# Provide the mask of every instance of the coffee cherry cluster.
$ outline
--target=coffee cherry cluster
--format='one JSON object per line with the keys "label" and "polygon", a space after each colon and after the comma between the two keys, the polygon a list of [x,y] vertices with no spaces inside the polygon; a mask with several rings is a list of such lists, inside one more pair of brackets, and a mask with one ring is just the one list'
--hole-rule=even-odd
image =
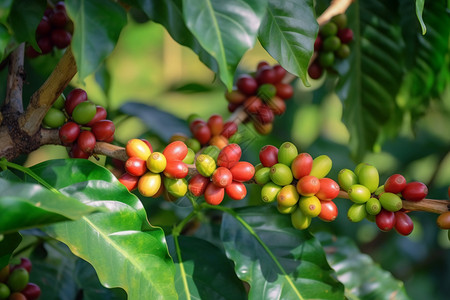
{"label": "coffee cherry cluster", "polygon": [[271,145],[264,146],[259,153],[260,163],[256,168],[255,178],[256,183],[262,186],[261,193],[262,201],[269,203],[277,201],[277,207],[279,212],[285,214],[291,214],[291,220],[294,227],[298,229],[304,229],[308,228],[313,217],[318,217],[325,221],[332,221],[337,217],[338,211],[336,206],[332,200],[338,196],[340,190],[339,186],[334,180],[325,177],[331,169],[332,165],[332,160],[324,154],[313,159],[311,155],[307,153],[298,153],[297,147],[293,144],[289,142],[285,142],[278,148]]}
{"label": "coffee cherry cluster", "polygon": [[210,116],[207,121],[204,120],[197,115],[192,115],[188,118],[189,128],[194,138],[186,138],[185,141],[188,146],[196,152],[198,152],[203,146],[212,145],[216,146],[220,149],[222,149],[229,144],[229,139],[238,131],[238,126],[235,122],[231,121],[224,122],[222,116],[215,114]]}
{"label": "coffee cherry cluster", "polygon": [[198,197],[203,195],[206,202],[212,205],[219,205],[223,200],[226,193],[232,200],[241,200],[246,196],[247,190],[243,183],[252,179],[255,173],[255,168],[250,162],[240,161],[242,151],[238,144],[233,143],[226,146],[219,152],[215,150],[216,146],[209,146],[196,158],[195,165],[199,174],[192,177],[189,181],[188,188],[191,194]]}
{"label": "coffee cherry cluster", "polygon": [[59,49],[63,49],[70,45],[73,31],[73,24],[67,15],[66,10],[65,3],[62,0],[54,5],[54,7],[48,7],[45,12],[36,30],[36,37],[37,43],[42,53],[40,53],[30,46],[27,47],[26,51],[27,57],[34,58],[42,54],[43,55],[50,53],[53,49],[55,47]]}
{"label": "coffee cherry cluster", "polygon": [[32,262],[27,258],[21,258],[20,264],[9,264],[2,269],[0,269],[0,299],[17,300],[35,300],[39,298],[41,293],[40,287],[34,283],[29,282],[29,274],[32,268]]}
{"label": "coffee cherry cluster", "polygon": [[355,167],[354,171],[347,169],[342,169],[338,175],[338,180],[340,185],[343,190],[347,191],[349,197],[354,203],[350,208],[347,215],[352,222],[358,222],[366,218],[375,222],[380,230],[385,231],[389,231],[395,228],[398,233],[404,235],[408,235],[412,232],[414,225],[407,212],[402,209],[402,200],[415,201],[420,201],[426,197],[428,190],[425,184],[416,181],[408,183],[404,177],[399,174],[395,174],[389,177],[383,185],[379,186],[379,174],[376,168],[370,164],[360,163]]}
{"label": "coffee cherry cluster", "polygon": [[319,29],[319,33],[314,44],[314,50],[317,54],[317,56],[308,68],[308,74],[313,79],[317,79],[321,77],[324,69],[332,70],[333,66],[335,63],[336,59],[346,59],[350,54],[350,48],[348,44],[353,40],[353,31],[347,27],[347,16],[344,14],[340,14],[333,17],[329,22],[325,24]]}
{"label": "coffee cherry cluster", "polygon": [[243,74],[238,77],[236,81],[236,87],[231,92],[227,92],[225,96],[229,103],[228,108],[230,112],[234,112],[238,107],[243,106],[255,128],[255,130],[261,134],[269,134],[272,128],[275,115],[280,115],[284,113],[286,109],[285,101],[293,96],[293,87],[289,84],[281,82],[287,73],[287,71],[279,65],[270,66],[267,62],[263,61],[258,64],[255,74]]}
{"label": "coffee cherry cluster", "polygon": [[44,127],[53,128],[59,128],[59,136],[63,145],[70,148],[69,155],[73,158],[89,158],[92,154],[97,141],[112,142],[114,138],[115,127],[112,121],[106,119],[107,113],[105,109],[101,106],[97,106],[89,100],[86,92],[82,89],[77,88],[71,91],[66,98],[61,94],[47,113],[44,118],[42,123]]}

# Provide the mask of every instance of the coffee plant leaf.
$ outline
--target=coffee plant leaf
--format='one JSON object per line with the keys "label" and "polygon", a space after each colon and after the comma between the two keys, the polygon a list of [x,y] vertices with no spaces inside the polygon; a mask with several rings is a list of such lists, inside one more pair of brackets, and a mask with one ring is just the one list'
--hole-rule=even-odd
{"label": "coffee plant leaf", "polygon": [[309,86],[306,75],[309,63],[314,51],[313,47],[318,31],[319,27],[315,19],[315,15],[312,0],[303,0],[299,1],[293,0],[269,0],[269,4],[264,18],[259,30],[259,40],[268,53],[278,61],[286,70],[302,79],[305,85]]}
{"label": "coffee plant leaf", "polygon": [[336,237],[324,232],[321,232],[315,235],[324,248],[328,261],[332,268],[336,271],[337,277],[345,286],[347,299],[373,300],[378,299],[394,299],[405,300],[410,299],[406,293],[403,282],[394,278],[390,272],[384,270],[367,255],[360,252],[354,241],[347,237]]}
{"label": "coffee plant leaf", "polygon": [[182,236],[177,237],[179,243],[175,243],[175,239],[172,235],[167,237],[168,244],[170,253],[174,260],[176,268],[176,273],[175,282],[178,294],[180,299],[228,299],[233,300],[246,299],[246,293],[243,284],[237,277],[234,271],[232,263],[221,250],[206,240],[194,237]]}
{"label": "coffee plant leaf", "polygon": [[238,64],[246,51],[252,48],[255,44],[259,27],[264,16],[267,5],[267,0],[232,0],[228,1],[214,0],[183,0],[183,14],[186,25],[201,45],[210,55],[214,57],[218,65],[218,76],[228,89],[231,90],[233,85],[233,77]]}
{"label": "coffee plant leaf", "polygon": [[3,234],[0,238],[0,270],[6,266],[9,262],[11,258],[13,253],[22,241],[22,237],[20,233],[16,232],[11,232],[13,233]]}
{"label": "coffee plant leaf", "polygon": [[335,274],[327,262],[323,249],[319,242],[306,230],[300,231],[292,227],[290,216],[280,214],[276,208],[270,206],[260,207],[239,208],[234,214],[224,214],[221,229],[221,237],[227,255],[235,264],[235,271],[239,278],[250,285],[249,299],[344,299],[344,286],[335,279]]}

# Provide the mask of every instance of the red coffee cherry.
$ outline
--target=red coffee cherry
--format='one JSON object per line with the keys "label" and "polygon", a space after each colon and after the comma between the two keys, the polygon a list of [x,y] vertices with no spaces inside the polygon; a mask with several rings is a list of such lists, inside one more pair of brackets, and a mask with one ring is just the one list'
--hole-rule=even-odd
{"label": "red coffee cherry", "polygon": [[89,154],[93,154],[94,148],[96,144],[96,138],[94,134],[90,131],[84,130],[85,131],[81,131],[77,140],[77,143],[80,149],[81,150]]}
{"label": "red coffee cherry", "polygon": [[291,170],[293,175],[295,179],[299,179],[303,177],[304,176],[309,175],[312,169],[313,159],[309,153],[299,153],[294,159],[291,164]]}
{"label": "red coffee cherry", "polygon": [[144,139],[139,139],[142,141],[147,145],[150,150],[151,153],[153,153],[153,148],[151,144],[148,140]]}
{"label": "red coffee cherry", "polygon": [[256,80],[259,85],[265,84],[268,83],[272,84],[276,83],[277,79],[277,75],[273,69],[269,66],[264,66],[257,70],[255,77]]}
{"label": "red coffee cherry", "polygon": [[274,115],[281,115],[285,112],[286,108],[286,104],[284,100],[281,98],[277,96],[274,96],[274,97],[268,100],[267,102],[267,106],[273,111]]}
{"label": "red coffee cherry", "polygon": [[268,106],[264,104],[265,105],[261,105],[257,112],[256,117],[257,118],[259,123],[264,124],[272,123],[274,119],[274,114],[271,108]]}
{"label": "red coffee cherry", "polygon": [[202,145],[206,145],[209,141],[211,138],[211,131],[208,126],[206,122],[202,122],[204,123],[199,123],[193,126],[191,130],[192,133],[195,139],[197,139],[201,144]]}
{"label": "red coffee cherry", "polygon": [[91,126],[97,122],[101,120],[102,120],[106,119],[107,115],[106,109],[101,106],[96,106],[96,113],[92,120],[85,125],[89,127]]}
{"label": "red coffee cherry", "polygon": [[91,125],[91,129],[97,140],[98,141],[106,141],[111,138],[113,137],[115,131],[115,127],[113,122],[109,120],[101,120]]}
{"label": "red coffee cherry", "polygon": [[231,199],[236,200],[241,200],[246,196],[247,192],[245,185],[243,183],[235,181],[233,181],[233,182],[225,187],[225,192]]}
{"label": "red coffee cherry", "polygon": [[240,161],[230,168],[230,171],[232,175],[233,180],[236,181],[240,182],[244,182],[248,181],[252,179],[255,173],[255,169],[253,165],[251,163],[243,161]]}
{"label": "red coffee cherry", "polygon": [[65,9],[63,10],[57,10],[52,14],[50,18],[50,22],[52,26],[58,28],[62,28],[67,24],[68,20],[67,13],[66,15]]}
{"label": "red coffee cherry", "polygon": [[238,125],[234,122],[233,121],[229,121],[224,124],[222,132],[220,134],[225,137],[229,139],[232,136],[236,133],[238,129]]}
{"label": "red coffee cherry", "polygon": [[256,70],[262,69],[262,68],[266,67],[270,67],[269,63],[266,61],[260,61],[257,65]]}
{"label": "red coffee cherry", "polygon": [[174,161],[172,160],[182,161],[186,156],[188,152],[188,149],[185,143],[180,141],[175,141],[166,146],[162,153],[165,157],[167,161]]}
{"label": "red coffee cherry", "polygon": [[285,76],[287,72],[281,65],[277,64],[278,65],[274,65],[272,68],[275,74],[275,83],[278,83],[282,81]]}
{"label": "red coffee cherry", "polygon": [[393,174],[385,181],[384,188],[385,192],[395,193],[393,194],[401,193],[406,186],[407,184],[406,179],[400,174]]}
{"label": "red coffee cherry", "polygon": [[316,194],[320,189],[320,182],[318,178],[314,176],[308,175],[301,178],[300,178],[296,185],[298,193],[303,196],[312,196]]}
{"label": "red coffee cherry", "polygon": [[50,21],[49,21],[48,17],[44,16],[43,16],[36,30],[36,34],[38,38],[39,37],[49,34],[47,33],[50,33],[51,29]]}
{"label": "red coffee cherry", "polygon": [[134,176],[141,176],[145,174],[147,170],[147,168],[146,161],[140,158],[136,157],[129,157],[125,163],[125,171]]}
{"label": "red coffee cherry", "polygon": [[241,92],[237,90],[233,90],[233,91],[225,93],[225,97],[229,104],[235,104],[239,105],[241,104],[246,100],[247,96]]}
{"label": "red coffee cherry", "polygon": [[63,145],[69,145],[77,140],[78,137],[80,133],[80,126],[74,122],[66,122],[59,130],[59,137]]}
{"label": "red coffee cherry", "polygon": [[80,103],[88,100],[87,94],[83,89],[77,88],[68,93],[65,103],[65,108],[66,112],[70,115],[72,114],[74,108]]}
{"label": "red coffee cherry", "polygon": [[224,125],[222,116],[217,114],[214,114],[208,119],[207,124],[211,132],[211,136],[220,135],[223,129]]}
{"label": "red coffee cherry", "polygon": [[329,178],[324,177],[319,179],[320,183],[320,187],[319,191],[318,191],[315,196],[320,199],[318,200],[325,201],[330,201],[334,199],[338,196],[340,189],[340,187],[337,182]]}
{"label": "red coffee cherry", "polygon": [[341,43],[346,44],[352,41],[353,39],[353,31],[349,28],[342,28],[344,29],[339,29],[337,35],[341,41]]}
{"label": "red coffee cherry", "polygon": [[338,215],[338,209],[336,205],[333,201],[320,201],[321,205],[321,211],[318,216],[321,220],[328,222],[330,222],[336,219]]}
{"label": "red coffee cherry", "polygon": [[293,87],[289,84],[281,83],[277,83],[275,86],[277,91],[276,94],[279,97],[286,100],[291,98],[293,96],[294,92]]}
{"label": "red coffee cherry", "polygon": [[222,149],[218,156],[217,161],[217,165],[223,167],[228,168],[228,169],[234,166],[240,160],[242,152],[240,146],[237,144],[233,143],[228,145]]}
{"label": "red coffee cherry", "polygon": [[213,205],[217,205],[221,203],[223,201],[225,188],[217,187],[217,186],[211,182],[207,185],[205,192],[204,193],[205,201],[209,204]]}
{"label": "red coffee cherry", "polygon": [[320,50],[322,47],[322,37],[321,39],[320,35],[318,35],[315,41],[314,46],[314,51],[316,51],[316,52]]}
{"label": "red coffee cherry", "polygon": [[205,177],[200,174],[197,174],[190,179],[188,186],[189,191],[195,196],[199,197],[199,196],[203,195],[206,189],[206,188],[210,182],[210,178],[209,177]]}
{"label": "red coffee cherry", "polygon": [[122,183],[129,191],[132,191],[137,188],[140,177],[132,175],[128,173],[123,173],[118,179],[118,181]]}
{"label": "red coffee cherry", "polygon": [[41,36],[37,41],[37,43],[41,51],[41,54],[47,54],[51,52],[53,48],[53,44],[50,37],[48,36]]}
{"label": "red coffee cherry", "polygon": [[215,185],[219,187],[223,187],[223,188],[230,184],[233,180],[233,176],[230,170],[224,167],[218,167],[214,172],[212,176],[211,177],[212,181]]}
{"label": "red coffee cherry", "polygon": [[247,95],[254,95],[256,92],[258,88],[258,84],[256,80],[251,76],[247,74],[243,74],[238,77],[236,82],[236,86],[239,91]]}
{"label": "red coffee cherry", "polygon": [[29,259],[25,257],[21,257],[20,259],[20,263],[12,266],[10,268],[10,273],[16,269],[19,268],[24,268],[28,273],[31,272],[32,267],[32,263],[31,263],[30,259]]}
{"label": "red coffee cherry", "polygon": [[259,157],[260,161],[264,167],[271,167],[277,163],[278,163],[278,150],[279,149],[274,146],[270,145],[265,145],[267,146],[262,147],[259,153]]}
{"label": "red coffee cherry", "polygon": [[313,79],[319,79],[322,75],[323,70],[318,61],[316,60],[309,66],[308,71],[309,76]]}
{"label": "red coffee cherry", "polygon": [[395,228],[398,233],[405,236],[409,235],[413,230],[414,228],[414,224],[410,217],[404,212],[400,211],[396,211],[398,212],[395,212]]}
{"label": "red coffee cherry", "polygon": [[70,153],[69,151],[69,156],[73,158],[75,158],[88,159],[90,155],[87,153],[81,150],[77,143],[74,143],[72,147]]}
{"label": "red coffee cherry", "polygon": [[424,183],[416,181],[412,182],[408,182],[405,187],[402,191],[402,196],[405,200],[412,201],[419,201],[423,199],[427,196],[428,192],[428,188],[427,187]]}
{"label": "red coffee cherry", "polygon": [[51,33],[51,40],[54,46],[58,48],[59,49],[63,49],[70,45],[71,39],[72,37],[70,33],[63,29],[53,29]]}
{"label": "red coffee cherry", "polygon": [[261,106],[263,106],[263,102],[262,101],[259,97],[255,96],[254,96],[247,98],[247,99],[244,103],[244,108],[248,113],[253,114],[257,114]]}
{"label": "red coffee cherry", "polygon": [[168,160],[167,163],[166,167],[163,173],[167,177],[175,179],[179,179],[184,178],[186,177],[188,173],[188,169],[187,165],[183,162],[178,160]]}
{"label": "red coffee cherry", "polygon": [[387,232],[394,228],[395,222],[395,216],[394,212],[388,211],[384,209],[381,209],[380,213],[375,216],[376,223],[380,230]]}
{"label": "red coffee cherry", "polygon": [[41,289],[40,288],[37,284],[29,282],[27,285],[21,292],[26,298],[28,300],[36,300],[40,297],[41,293]]}
{"label": "red coffee cherry", "polygon": [[[228,111],[232,113],[237,110],[238,106],[239,108],[241,104],[232,103],[228,103],[227,107]],[[245,99],[247,99],[246,97]]]}

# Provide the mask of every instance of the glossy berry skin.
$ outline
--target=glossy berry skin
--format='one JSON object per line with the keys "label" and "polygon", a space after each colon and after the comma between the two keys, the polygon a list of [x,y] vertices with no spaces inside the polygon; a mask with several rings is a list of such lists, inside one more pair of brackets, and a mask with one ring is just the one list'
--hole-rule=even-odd
{"label": "glossy berry skin", "polygon": [[269,66],[266,66],[259,68],[256,73],[255,78],[257,82],[259,85],[266,84],[273,84],[277,82],[277,75],[273,68]]}
{"label": "glossy berry skin", "polygon": [[188,189],[193,195],[198,197],[204,194],[206,188],[210,182],[210,178],[209,177],[205,177],[200,174],[197,174],[191,178],[188,185]]}
{"label": "glossy berry skin", "polygon": [[40,51],[41,49],[41,54],[47,54],[51,52],[53,48],[53,44],[50,37],[48,36],[41,36],[37,41]]}
{"label": "glossy berry skin", "polygon": [[263,102],[259,97],[255,96],[250,96],[252,97],[247,98],[243,105],[244,105],[245,111],[249,113],[250,114],[257,114],[260,108],[261,107],[265,104]]}
{"label": "glossy berry skin", "polygon": [[265,105],[261,105],[258,110],[256,116],[257,119],[259,123],[264,124],[272,123],[274,120],[274,114],[272,110],[269,106]]}
{"label": "glossy berry skin", "polygon": [[29,282],[25,288],[21,292],[26,298],[28,300],[34,300],[38,299],[41,294],[41,290],[39,286],[37,284]]}
{"label": "glossy berry skin", "polygon": [[141,176],[147,172],[147,168],[146,161],[141,159],[142,158],[134,157],[129,157],[125,163],[125,168],[126,172],[134,176]]}
{"label": "glossy berry skin", "polygon": [[80,126],[74,122],[68,122],[62,126],[59,130],[59,137],[63,145],[69,145],[77,140],[78,137],[80,133]]}
{"label": "glossy berry skin", "polygon": [[88,159],[90,155],[87,153],[81,150],[77,143],[74,143],[69,153],[69,156],[73,158]]}
{"label": "glossy berry skin", "polygon": [[410,217],[404,212],[400,211],[396,211],[398,212],[395,212],[395,224],[394,226],[396,231],[400,234],[406,236],[410,234],[413,230],[414,228],[414,224]]}
{"label": "glossy berry skin", "polygon": [[61,28],[65,26],[68,20],[67,13],[66,15],[65,10],[57,10],[51,15],[50,20],[50,22],[53,27]]}
{"label": "glossy berry skin", "polygon": [[82,102],[87,101],[87,94],[83,89],[77,88],[69,92],[69,93],[66,98],[65,107],[66,112],[70,115],[71,115],[74,109],[78,104]]}
{"label": "glossy berry skin", "polygon": [[159,173],[163,172],[167,165],[167,160],[163,154],[159,152],[153,152],[149,157],[146,162],[147,167],[151,172],[155,173]]}
{"label": "glossy berry skin", "polygon": [[277,64],[278,65],[274,65],[272,68],[275,74],[275,79],[274,83],[278,83],[281,82],[287,73],[287,72],[281,65]]}
{"label": "glossy berry skin", "polygon": [[276,91],[276,95],[281,98],[286,100],[291,98],[293,96],[294,92],[294,91],[293,87],[289,84],[281,83],[277,83],[276,85],[275,83]]}
{"label": "glossy berry skin", "polygon": [[215,115],[210,116],[207,122],[207,124],[210,129],[211,133],[213,136],[218,135],[222,132],[224,123],[223,120],[222,116],[217,114],[213,114]]}
{"label": "glossy berry skin", "polygon": [[89,101],[85,101],[85,102],[80,103],[76,106],[72,112],[72,117],[75,122],[79,124],[85,124],[91,121],[94,117],[96,113],[96,105],[93,103]]}
{"label": "glossy berry skin", "polygon": [[31,272],[32,266],[31,260],[26,257],[21,257],[20,259],[20,263],[16,265],[12,266],[11,265],[10,272],[18,268],[24,268],[28,273]]}
{"label": "glossy berry skin", "polygon": [[231,104],[238,104],[238,105],[244,102],[247,97],[241,92],[237,90],[233,90],[233,91],[225,93],[225,97],[227,101]]}
{"label": "glossy berry skin", "polygon": [[377,214],[375,218],[377,226],[378,226],[380,230],[387,232],[393,229],[395,225],[395,216],[394,212],[391,212],[384,209],[382,209],[379,214]]}
{"label": "glossy berry skin", "polygon": [[92,132],[87,130],[83,130],[79,135],[77,141],[77,143],[81,150],[89,154],[93,154],[94,148],[96,144],[96,140],[95,136]]}
{"label": "glossy berry skin", "polygon": [[36,35],[39,37],[46,35],[51,32],[51,28],[50,22],[48,18],[49,17],[43,16],[36,30]]}
{"label": "glossy berry skin", "polygon": [[63,29],[53,29],[51,33],[51,40],[54,46],[58,48],[59,49],[63,49],[70,45],[70,44],[72,37],[70,33]]}
{"label": "glossy berry skin", "polygon": [[12,271],[11,271],[6,283],[9,287],[12,293],[13,292],[19,292],[25,288],[29,280],[29,275],[28,271],[24,268],[18,268]]}
{"label": "glossy berry skin", "polygon": [[450,211],[440,214],[436,221],[439,228],[444,229],[450,229]]}
{"label": "glossy berry skin", "polygon": [[209,142],[209,145],[212,145],[218,147],[219,149],[223,149],[224,147],[228,145],[229,141],[227,138],[221,135],[216,135],[212,137]]}
{"label": "glossy berry skin", "polygon": [[238,129],[238,125],[234,122],[233,121],[229,121],[224,124],[223,129],[221,133],[221,135],[228,139],[236,133]]}
{"label": "glossy berry skin", "polygon": [[402,190],[401,194],[404,199],[410,201],[419,201],[423,199],[427,196],[428,192],[428,188],[427,187],[424,183],[416,181],[412,182],[406,183],[406,187]]}
{"label": "glossy berry skin", "polygon": [[65,116],[63,112],[61,110],[51,107],[46,114],[43,120],[43,124],[48,127],[53,128],[58,128],[64,124],[65,122]]}
{"label": "glossy berry skin", "polygon": [[298,203],[299,197],[299,195],[294,185],[287,185],[283,187],[282,187],[280,191],[278,193],[276,197],[277,200],[277,204],[282,207],[290,207],[294,206]]}
{"label": "glossy berry skin", "polygon": [[147,145],[152,153],[153,153],[153,148],[151,144],[148,140],[144,139],[139,139],[142,141]]}
{"label": "glossy berry skin", "polygon": [[239,76],[236,82],[236,86],[238,90],[246,95],[252,95],[256,93],[258,87],[258,83],[257,82],[254,78],[247,74],[244,74]]}
{"label": "glossy berry skin", "polygon": [[186,156],[188,152],[188,149],[185,143],[180,141],[175,141],[166,146],[162,153],[165,157],[167,161],[177,160],[182,161]]}
{"label": "glossy berry skin", "polygon": [[353,39],[353,31],[349,28],[342,28],[344,29],[339,29],[339,32],[338,30],[337,35],[341,41],[341,43],[346,44],[350,43]]}
{"label": "glossy berry skin", "polygon": [[217,187],[216,185],[211,182],[207,185],[205,192],[204,193],[205,201],[209,204],[213,205],[217,205],[221,203],[223,201],[225,190],[224,188]]}
{"label": "glossy berry skin", "polygon": [[146,197],[153,197],[159,191],[161,184],[161,175],[159,174],[155,174],[151,172],[148,172],[139,178],[138,185],[138,189],[140,194]]}
{"label": "glossy berry skin", "polygon": [[273,111],[274,115],[281,115],[285,112],[286,108],[286,104],[284,100],[278,96],[274,96],[274,97],[270,99],[267,103],[267,106]]}
{"label": "glossy berry skin", "polygon": [[323,42],[321,36],[320,38],[320,34],[319,37],[318,35],[314,43],[314,51],[316,51],[316,52],[320,50],[322,48],[322,44]]}
{"label": "glossy berry skin", "polygon": [[293,176],[295,179],[299,179],[310,174],[311,170],[312,170],[313,160],[312,156],[308,153],[299,153],[294,159],[291,164],[291,169]]}
{"label": "glossy berry skin", "polygon": [[233,181],[233,182],[225,187],[225,192],[231,199],[236,200],[241,200],[246,196],[247,192],[245,185],[243,183],[235,181]]}
{"label": "glossy berry skin", "polygon": [[118,179],[118,181],[122,183],[129,191],[132,191],[137,188],[138,184],[139,178],[138,176],[134,176],[128,173],[123,173]]}
{"label": "glossy berry skin", "polygon": [[97,122],[101,120],[102,120],[106,119],[107,115],[106,109],[101,106],[96,106],[96,112],[94,116],[91,121],[90,121],[85,125],[90,127],[91,126]]}
{"label": "glossy berry skin", "polygon": [[251,163],[243,161],[239,161],[241,162],[237,162],[234,166],[230,168],[230,171],[233,177],[233,180],[236,181],[243,182],[248,181],[252,179],[255,173],[255,169],[253,165]]}
{"label": "glossy berry skin", "polygon": [[333,201],[321,201],[321,211],[318,216],[321,220],[328,222],[330,222],[336,219],[338,215],[338,209],[336,205]]}
{"label": "glossy berry skin", "polygon": [[278,163],[278,152],[279,152],[278,148],[272,145],[267,145],[262,147],[259,153],[259,157],[260,161],[264,167],[271,167],[277,163]]}
{"label": "glossy berry skin", "polygon": [[110,120],[101,120],[91,125],[91,130],[95,136],[98,142],[99,141],[107,141],[112,137],[114,136],[115,128],[114,123]]}
{"label": "glossy berry skin", "polygon": [[230,170],[224,167],[220,167],[216,169],[211,177],[212,182],[213,182],[216,186],[225,188],[228,185],[233,181],[233,176]]}
{"label": "glossy berry skin", "polygon": [[186,164],[184,162],[175,160],[169,160],[163,173],[167,177],[177,179],[185,178],[187,176],[188,172],[188,168]]}
{"label": "glossy berry skin", "polygon": [[187,192],[188,188],[188,183],[185,178],[174,179],[166,177],[164,179],[164,186],[168,193],[173,196],[177,199],[184,196]]}
{"label": "glossy berry skin", "polygon": [[393,194],[401,193],[405,187],[406,187],[407,183],[406,179],[400,174],[393,174],[386,180],[384,184],[384,188],[385,192],[395,193]]}
{"label": "glossy berry skin", "polygon": [[146,143],[139,139],[130,139],[127,143],[125,147],[126,152],[129,158],[130,157],[137,157],[145,161],[147,160],[151,153],[151,152],[149,148],[146,144]]}
{"label": "glossy berry skin", "polygon": [[309,67],[308,70],[308,74],[311,78],[316,80],[320,78],[322,75],[323,71],[322,67],[318,62],[316,59]]}
{"label": "glossy berry skin", "polygon": [[296,187],[299,194],[303,196],[312,196],[314,195],[319,191],[320,187],[320,182],[318,178],[314,176],[306,175],[308,176],[303,176],[297,183]]}
{"label": "glossy berry skin", "polygon": [[217,165],[223,167],[230,169],[232,167],[239,162],[242,153],[239,145],[234,143],[228,145],[221,150],[218,156],[217,161]]}
{"label": "glossy berry skin", "polygon": [[8,300],[28,300],[22,293],[18,292],[16,292],[12,293],[9,297]]}
{"label": "glossy berry skin", "polygon": [[320,184],[320,188],[318,192],[317,192],[315,196],[319,198],[319,200],[324,201],[330,201],[336,198],[339,194],[340,188],[338,184],[333,179],[329,178],[321,178],[320,180],[319,178]]}
{"label": "glossy berry skin", "polygon": [[192,133],[194,138],[198,140],[201,144],[202,145],[206,145],[209,141],[211,138],[211,131],[207,124],[207,123],[202,122],[204,123],[199,123],[193,126],[191,130]]}

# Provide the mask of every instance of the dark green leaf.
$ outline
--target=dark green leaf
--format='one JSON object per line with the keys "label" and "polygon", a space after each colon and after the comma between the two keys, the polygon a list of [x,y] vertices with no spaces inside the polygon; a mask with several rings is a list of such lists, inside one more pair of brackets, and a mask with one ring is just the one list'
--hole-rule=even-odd
{"label": "dark green leaf", "polygon": [[0,62],[4,60],[3,59],[7,57],[8,53],[7,52],[7,48],[10,41],[11,37],[10,33],[9,33],[7,28],[2,24],[0,24]]}
{"label": "dark green leaf", "polygon": [[38,25],[41,20],[45,10],[47,4],[46,0],[26,1],[28,0],[15,0],[12,5],[11,10],[9,14],[8,21],[11,26],[14,35],[17,42],[29,42],[35,49],[39,49],[35,37],[35,33]]}
{"label": "dark green leaf", "polygon": [[362,254],[352,240],[346,237],[341,237],[337,238],[325,233],[318,233],[317,237],[323,245],[329,263],[335,270],[340,281],[345,285],[346,291],[346,296],[350,299],[372,300],[383,299],[410,299],[407,295],[402,282],[396,279],[388,272],[382,269],[366,254]]}
{"label": "dark green leaf", "polygon": [[89,214],[98,210],[97,208],[91,207],[79,202],[75,199],[51,191],[37,184],[10,182],[0,178],[0,233],[5,232],[17,231],[22,229],[40,226],[62,221],[78,219],[85,215]]}
{"label": "dark green leaf", "polygon": [[291,73],[301,78],[304,84],[309,86],[306,77],[308,65],[313,53],[313,47],[319,28],[315,18],[313,4],[313,0],[289,0],[285,1],[273,0],[269,0],[269,5],[264,19],[259,30],[259,39],[262,45],[269,53],[273,57],[287,70]]}
{"label": "dark green leaf", "polygon": [[218,68],[216,60],[200,45],[198,41],[186,26],[183,17],[182,0],[168,0],[164,1],[156,0],[137,0],[131,1],[134,6],[135,5],[147,15],[152,20],[163,25],[174,40],[180,44],[190,48],[198,55],[200,60],[208,67],[215,72],[217,72]]}
{"label": "dark green leaf", "polygon": [[0,270],[6,266],[7,266],[10,260],[13,253],[22,240],[22,236],[17,232],[1,235],[0,233]]}
{"label": "dark green leaf", "polygon": [[227,1],[215,0],[183,0],[183,15],[187,26],[205,50],[216,59],[219,67],[219,76],[221,80],[230,91],[233,84],[233,77],[237,66],[245,52],[253,47],[255,43],[259,26],[264,15],[267,4],[266,0],[231,0]]}
{"label": "dark green leaf", "polygon": [[398,25],[398,16],[394,13],[396,9],[395,3],[385,1],[365,1],[353,3],[347,11],[349,22],[349,27],[354,31],[354,40],[351,44],[351,55],[337,66],[340,76],[339,82],[336,88],[337,93],[344,105],[343,120],[350,132],[350,139],[349,146],[355,160],[360,161],[365,151],[372,150],[384,126],[390,121],[397,125],[392,127],[398,129],[401,118],[397,116],[398,110],[396,103],[396,97],[403,74],[403,55],[404,45],[402,41],[400,29]]}
{"label": "dark green leaf", "polygon": [[249,283],[251,287],[249,293],[249,299],[343,299],[344,293],[343,285],[334,278],[334,272],[327,263],[324,252],[319,242],[307,231],[301,231],[294,229],[289,216],[280,214],[274,207],[267,206],[263,207],[251,207],[237,210],[237,215],[224,214],[221,230],[221,237],[228,257],[235,262],[235,271],[240,279]]}
{"label": "dark green leaf", "polygon": [[426,33],[426,26],[423,20],[423,17],[422,17],[424,6],[425,0],[415,0],[416,11],[417,19],[419,20],[422,30],[422,34],[425,35]]}
{"label": "dark green leaf", "polygon": [[190,136],[190,134],[186,121],[185,121],[169,113],[163,111],[155,107],[147,105],[142,103],[132,102],[128,102],[120,107],[120,111],[123,113],[140,118],[144,122],[148,129],[156,134],[166,142],[168,142],[171,137],[174,133],[183,133]]}
{"label": "dark green leaf", "polygon": [[97,69],[103,61],[113,50],[118,40],[120,32],[127,22],[126,13],[124,9],[116,2],[107,0],[66,0],[66,6],[68,14],[74,23],[74,34],[71,43],[71,47],[77,64],[78,76],[82,80]]}
{"label": "dark green leaf", "polygon": [[9,15],[13,1],[14,0],[4,0],[0,2],[0,23],[6,25],[7,21],[7,19]]}
{"label": "dark green leaf", "polygon": [[182,236],[178,236],[179,250],[177,254],[177,246],[172,235],[167,238],[170,253],[173,258],[177,270],[175,281],[179,299],[228,299],[233,300],[246,299],[246,293],[243,285],[234,272],[232,263],[227,258],[217,247],[204,240],[193,237]]}

